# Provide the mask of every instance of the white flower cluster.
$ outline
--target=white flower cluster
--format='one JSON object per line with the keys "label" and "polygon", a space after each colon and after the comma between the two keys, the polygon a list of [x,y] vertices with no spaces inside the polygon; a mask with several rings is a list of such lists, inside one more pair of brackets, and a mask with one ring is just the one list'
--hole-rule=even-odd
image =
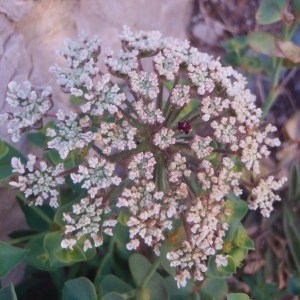
{"label": "white flower cluster", "polygon": [[174,138],[175,132],[171,129],[169,129],[165,127],[164,126],[161,130],[154,135],[153,143],[161,149],[163,150],[176,143],[176,139]]}
{"label": "white flower cluster", "polygon": [[93,140],[100,144],[103,148],[103,153],[107,155],[111,153],[113,149],[122,150],[128,149],[130,150],[136,148],[136,144],[134,140],[137,130],[136,128],[131,126],[127,121],[123,121],[121,126],[117,124],[113,123],[101,123],[99,132],[94,133]]}
{"label": "white flower cluster", "polygon": [[174,88],[173,88],[170,100],[171,103],[179,107],[183,107],[184,106],[190,102],[190,96],[189,91],[190,93],[190,87],[186,85],[177,84]]}
{"label": "white flower cluster", "polygon": [[173,159],[170,163],[168,168],[169,174],[169,181],[173,183],[179,182],[181,181],[183,176],[188,177],[190,176],[191,172],[187,167],[186,162],[186,158],[179,153],[176,153],[173,158]]}
{"label": "white flower cluster", "polygon": [[177,56],[175,51],[172,51],[172,49],[165,48],[157,54],[153,59],[155,71],[156,70],[160,76],[164,76],[168,81],[174,80],[175,76],[178,72],[180,67],[181,62],[182,64],[182,60],[178,55]]}
{"label": "white flower cluster", "polygon": [[62,68],[57,65],[50,67],[49,71],[54,74],[57,78],[57,84],[63,88],[67,92],[71,92],[77,95],[79,89],[84,88],[91,89],[93,85],[93,79],[99,72],[99,68],[97,65],[97,58],[100,52],[100,40],[96,37],[90,40],[88,40],[86,36],[81,36],[81,44],[68,39],[65,40],[66,47],[57,52],[66,58],[67,62],[67,68]]}
{"label": "white flower cluster", "polygon": [[99,198],[91,199],[87,197],[82,199],[81,199],[80,203],[74,204],[72,208],[73,209],[72,213],[63,213],[63,220],[67,222],[65,230],[65,236],[61,243],[61,248],[68,248],[72,250],[75,245],[76,245],[78,240],[84,239],[84,243],[83,250],[85,251],[90,248],[94,247],[98,247],[102,245],[103,241],[103,232],[108,235],[113,235],[112,228],[116,225],[117,221],[113,219],[109,218],[110,214],[110,209],[108,205],[105,205],[103,198]]}
{"label": "white flower cluster", "polygon": [[223,210],[224,202],[215,202],[213,198],[208,198],[202,197],[196,199],[194,204],[190,207],[186,217],[186,222],[190,227],[190,239],[183,241],[181,247],[167,253],[167,259],[170,260],[170,265],[178,269],[176,277],[178,287],[184,287],[186,284],[188,279],[193,278],[193,280],[199,281],[203,280],[207,268],[206,261],[208,256],[215,255],[217,251],[222,249],[224,233],[228,229],[228,225],[224,221],[225,213]]}
{"label": "white flower cluster", "polygon": [[210,195],[215,201],[222,201],[231,189],[235,195],[239,195],[243,192],[239,187],[242,174],[233,170],[234,166],[233,162],[228,157],[224,157],[219,167],[215,168],[212,163],[207,160],[203,160],[200,166],[200,172],[197,173],[197,177],[200,185],[203,190],[209,191]]}
{"label": "white flower cluster", "polygon": [[69,116],[66,116],[62,110],[59,110],[57,114],[56,114],[58,122],[56,124],[57,129],[47,128],[47,136],[52,138],[47,144],[48,148],[57,150],[61,158],[64,159],[68,156],[69,152],[76,149],[81,149],[87,146],[93,139],[93,133],[89,129],[90,124],[90,120],[88,116],[81,118],[80,119],[76,113],[70,112]]}
{"label": "white flower cluster", "polygon": [[154,168],[156,161],[153,156],[152,152],[146,152],[144,153],[139,153],[133,157],[132,161],[129,163],[128,168],[129,171],[128,176],[129,179],[139,182],[138,181],[143,178],[149,180],[153,178],[153,174]]}
{"label": "white flower cluster", "polygon": [[191,144],[191,148],[195,153],[198,159],[201,159],[211,154],[213,150],[213,147],[209,146],[212,141],[211,137],[208,136],[204,137],[203,137],[196,135],[194,138],[193,142]]}
{"label": "white flower cluster", "polygon": [[155,73],[151,73],[148,77],[148,75],[145,71],[139,72],[133,71],[128,74],[129,76],[130,85],[133,92],[135,92],[139,97],[143,97],[151,99],[155,99],[159,92],[157,75]]}
{"label": "white flower cluster", "polygon": [[119,185],[121,181],[121,178],[117,176],[112,176],[115,170],[115,166],[104,159],[99,159],[96,157],[91,157],[88,161],[89,168],[82,165],[79,166],[78,173],[71,173],[71,177],[74,183],[78,183],[83,181],[82,188],[86,189],[91,198],[94,198],[100,190],[104,190],[108,188],[113,185]]}
{"label": "white flower cluster", "polygon": [[36,127],[41,127],[42,123],[42,119],[47,112],[51,109],[52,105],[51,94],[52,96],[52,90],[50,86],[45,87],[42,91],[32,89],[31,83],[28,81],[23,81],[23,89],[15,82],[13,81],[8,84],[8,91],[7,95],[6,100],[10,107],[14,108],[19,108],[19,110],[3,114],[0,114],[0,123],[6,123],[8,129],[8,133],[11,134],[11,138],[13,142],[18,142],[20,138],[20,134],[25,131]]}
{"label": "white flower cluster", "polygon": [[[137,249],[143,243],[152,248],[158,256],[168,231],[175,229],[173,224],[181,224],[182,237],[166,256],[177,272],[176,278],[178,286],[185,286],[188,279],[202,280],[207,269],[208,256],[212,256],[218,266],[227,266],[227,256],[222,253],[223,238],[229,225],[225,221],[227,214],[224,207],[228,194],[232,192],[239,197],[242,193],[242,187],[249,191],[249,208],[259,209],[264,216],[269,216],[273,208],[273,202],[281,199],[273,192],[279,190],[286,179],[261,178],[256,188],[251,189],[252,182],[247,182],[243,175],[250,171],[255,183],[260,173],[260,159],[270,156],[270,148],[280,146],[280,141],[274,137],[275,126],[261,124],[261,110],[255,106],[255,98],[246,87],[246,79],[230,67],[223,67],[220,62],[190,46],[188,41],[183,42],[173,39],[162,39],[160,32],[134,32],[126,26],[121,34],[122,50],[115,56],[111,51],[106,54],[105,61],[109,73],[102,73],[97,64],[100,44],[98,39],[82,39],[80,44],[69,41],[67,47],[60,52],[67,58],[67,70],[56,66],[52,68],[63,91],[81,98],[80,112],[66,114],[61,111],[57,113],[57,122],[54,128],[47,128],[48,148],[57,150],[62,159],[66,159],[71,151],[84,149],[83,153],[73,152],[82,161],[79,166],[66,171],[74,183],[80,183],[82,188],[86,190],[87,196],[78,203],[73,205],[73,212],[63,214],[66,228],[62,247],[72,249],[78,240],[84,240],[84,250],[103,243],[103,232],[110,235],[118,217],[119,210],[126,210],[129,216],[127,224],[129,228],[130,238],[127,248],[131,250]],[[32,162],[26,167],[16,158],[12,161],[15,171],[20,173],[19,181],[10,183],[30,197],[38,197],[32,202],[38,204],[49,198],[53,206],[57,205],[57,190],[52,186],[63,183],[59,174],[62,166],[50,167],[41,162],[40,171],[33,171]],[[28,96],[28,92],[18,98],[40,98],[47,102],[33,112],[37,119],[32,118],[29,127],[33,127],[50,107],[50,93],[48,89],[42,96]],[[153,60],[152,69],[146,72],[143,65],[151,56]],[[115,84],[112,75],[124,80],[122,90]],[[17,107],[19,102],[10,96],[10,100]],[[23,127],[16,126],[17,138]],[[11,87],[11,94],[17,89],[14,83]],[[44,188],[46,180],[48,192],[43,194]],[[191,108],[198,99],[198,108]],[[9,114],[1,117],[9,121]]]}
{"label": "white flower cluster", "polygon": [[28,204],[42,205],[44,201],[49,201],[49,205],[52,207],[58,207],[59,187],[61,185],[64,183],[64,178],[60,175],[64,171],[63,164],[59,164],[55,167],[51,167],[44,161],[39,162],[38,166],[36,166],[37,162],[37,157],[29,153],[27,163],[23,164],[19,158],[15,157],[12,158],[11,163],[14,172],[21,174],[23,174],[18,176],[18,181],[10,181],[9,184],[15,188],[17,188],[24,193],[25,197],[29,200]]}
{"label": "white flower cluster", "polygon": [[111,78],[109,74],[104,74],[101,78],[93,88],[90,92],[84,95],[85,100],[87,100],[87,103],[81,106],[81,110],[85,113],[89,113],[96,116],[102,116],[104,113],[106,111],[111,114],[117,113],[119,111],[118,107],[125,101],[126,97],[124,93],[119,93],[120,89],[116,84],[114,86],[110,81]]}
{"label": "white flower cluster", "polygon": [[161,44],[161,33],[158,31],[144,32],[146,31],[133,32],[129,27],[125,26],[124,27],[123,32],[119,36],[122,43],[124,47],[125,47],[129,50],[135,50],[140,52],[141,53],[147,53],[156,51],[160,46]]}
{"label": "white flower cluster", "polygon": [[113,51],[110,51],[106,54],[107,56],[105,63],[109,69],[113,74],[121,75],[125,75],[132,71],[137,69],[138,67],[138,51],[134,50],[130,52],[126,52],[122,50],[117,54],[117,58],[113,58]]}
{"label": "white flower cluster", "polygon": [[125,188],[121,196],[118,200],[117,207],[128,207],[132,215],[127,223],[130,228],[129,231],[131,241],[126,245],[129,250],[137,249],[140,244],[140,240],[136,237],[138,236],[149,246],[153,247],[157,255],[159,255],[159,250],[161,243],[165,238],[164,231],[172,229],[172,221],[167,218],[166,211],[164,208],[162,199],[165,193],[156,191],[154,182],[142,180],[138,187],[134,186],[130,189]]}
{"label": "white flower cluster", "polygon": [[261,213],[264,217],[269,217],[274,208],[273,207],[273,203],[276,201],[280,201],[281,198],[273,192],[280,190],[284,184],[288,180],[284,177],[278,180],[274,180],[274,176],[270,176],[266,179],[261,179],[256,187],[252,189],[251,197],[248,202],[249,204],[249,209],[255,210],[259,209]]}
{"label": "white flower cluster", "polygon": [[148,124],[163,123],[165,119],[162,114],[162,111],[159,109],[155,109],[155,104],[156,103],[152,102],[146,104],[142,101],[135,101],[133,105],[134,109],[135,109],[139,119],[141,121],[144,123]]}

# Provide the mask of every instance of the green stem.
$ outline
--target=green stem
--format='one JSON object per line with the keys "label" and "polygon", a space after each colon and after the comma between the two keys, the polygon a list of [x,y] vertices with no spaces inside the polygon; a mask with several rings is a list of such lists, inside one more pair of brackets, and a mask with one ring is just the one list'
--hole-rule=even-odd
{"label": "green stem", "polygon": [[[269,92],[265,102],[264,102],[262,110],[263,110],[262,117],[262,119],[264,119],[270,110],[278,96],[280,92],[279,85],[278,86],[280,73],[283,63],[283,58],[275,58],[275,67],[273,75],[271,88]],[[283,39],[286,40],[290,40],[298,28],[300,22],[295,22],[291,28],[289,30],[287,26],[284,26],[283,33]]]}
{"label": "green stem", "polygon": [[36,237],[40,236],[45,235],[45,232],[41,232],[43,233],[38,233],[32,234],[17,238],[7,241],[6,243],[12,245],[21,243],[29,240]]}
{"label": "green stem", "polygon": [[30,207],[34,210],[33,211],[47,223],[50,225],[53,223],[53,220],[45,214],[42,210],[35,206]]}
{"label": "green stem", "polygon": [[262,119],[264,119],[270,110],[274,103],[279,93],[278,86],[279,81],[279,77],[281,69],[283,63],[283,59],[281,58],[274,58],[276,59],[275,64],[275,68],[273,77],[272,82],[271,88],[265,102],[264,102],[262,110],[263,111],[262,115]]}
{"label": "green stem", "polygon": [[137,146],[136,148],[131,150],[127,150],[117,153],[111,155],[107,157],[108,160],[112,160],[111,161],[116,163],[126,159],[132,156],[133,155],[144,151],[147,150],[147,149],[149,145],[146,140],[144,142],[138,145]]}
{"label": "green stem", "polygon": [[140,286],[143,288],[147,287],[148,284],[154,274],[159,266],[160,266],[160,260],[161,259],[157,258],[152,265],[148,273],[144,279],[142,281]]}
{"label": "green stem", "polygon": [[80,270],[81,265],[82,264],[78,263],[76,264],[75,264],[70,268],[68,272],[67,277],[68,280],[76,278],[78,273]]}
{"label": "green stem", "polygon": [[156,105],[157,109],[158,109],[162,110],[163,102],[163,94],[164,82],[161,80],[159,84],[159,94],[157,98],[157,102]]}

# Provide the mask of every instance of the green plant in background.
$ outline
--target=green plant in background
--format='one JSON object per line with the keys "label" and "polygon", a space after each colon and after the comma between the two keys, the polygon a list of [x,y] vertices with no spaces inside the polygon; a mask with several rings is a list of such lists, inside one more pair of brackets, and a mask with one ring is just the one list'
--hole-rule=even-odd
{"label": "green plant in background", "polygon": [[[300,62],[300,46],[292,40],[299,27],[300,21],[300,2],[297,0],[285,1],[287,0],[262,0],[256,15],[257,25],[261,25],[258,30],[251,32],[244,36],[239,36],[229,40],[225,44],[226,53],[225,57],[225,61],[230,64],[237,67],[241,67],[245,72],[264,75],[270,79],[270,86],[262,107],[263,111],[262,117],[265,118],[274,103],[283,90],[286,84],[293,75],[293,68],[298,66]],[[280,81],[283,70],[285,74]],[[269,26],[274,24],[276,26]]]}
{"label": "green plant in background", "polygon": [[[2,140],[0,149],[1,181],[10,178],[9,183],[17,192],[17,197],[30,229],[12,233],[10,243],[1,243],[0,256],[3,262],[0,266],[2,278],[21,261],[27,264],[24,281],[15,289],[21,300],[42,297],[35,288],[42,285],[43,299],[161,299],[222,299],[228,292],[226,279],[235,273],[248,253],[254,246],[241,222],[248,209],[257,210],[265,217],[269,217],[273,209],[273,203],[281,200],[277,194],[287,178],[276,179],[261,171],[260,160],[270,155],[270,148],[280,146],[280,141],[274,137],[275,127],[261,122],[262,111],[254,105],[255,98],[246,87],[246,79],[230,67],[225,67],[218,61],[192,47],[188,43],[169,38],[162,38],[159,32],[133,32],[126,26],[121,35],[122,49],[119,53],[107,52],[104,58],[109,73],[103,73],[97,64],[100,53],[100,42],[98,38],[88,39],[82,36],[80,44],[67,39],[65,48],[59,52],[66,58],[66,69],[56,65],[50,68],[63,92],[70,94],[75,112],[58,111],[55,118],[49,112],[53,103],[50,86],[40,90],[33,89],[29,82],[24,82],[22,86],[14,82],[8,84],[7,102],[16,110],[0,116],[12,137],[12,141],[18,141],[22,133],[39,128],[38,133],[29,133],[28,140],[45,151],[40,159],[31,153],[26,157]],[[4,287],[0,292],[15,300],[14,287]],[[250,299],[245,294],[228,294],[228,299]],[[147,61],[152,61],[151,71],[144,69]],[[34,281],[38,269],[44,272]],[[43,119],[50,121],[43,127]]]}

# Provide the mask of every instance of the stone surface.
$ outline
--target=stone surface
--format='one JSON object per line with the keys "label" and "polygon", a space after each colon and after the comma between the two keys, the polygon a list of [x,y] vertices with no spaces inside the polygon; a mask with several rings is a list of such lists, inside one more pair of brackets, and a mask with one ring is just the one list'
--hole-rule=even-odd
{"label": "stone surface", "polygon": [[[5,103],[6,88],[9,81],[14,80],[21,82],[28,79],[35,85],[51,84],[54,89],[55,112],[57,106],[67,106],[68,98],[62,94],[56,86],[54,76],[48,72],[49,66],[55,63],[62,63],[61,59],[55,54],[55,50],[63,46],[64,37],[76,38],[78,34],[82,31],[92,35],[98,34],[102,41],[103,47],[120,48],[118,36],[124,24],[136,30],[160,30],[164,36],[171,36],[182,39],[186,39],[186,28],[189,19],[192,0],[149,0],[113,0],[109,1],[100,0],[0,0],[0,114],[10,109]],[[0,239],[6,239],[9,232],[25,227],[25,222],[11,192],[4,191],[7,187],[1,189]],[[0,128],[0,138],[9,139],[4,128]],[[26,151],[27,146],[23,140],[15,146]]]}

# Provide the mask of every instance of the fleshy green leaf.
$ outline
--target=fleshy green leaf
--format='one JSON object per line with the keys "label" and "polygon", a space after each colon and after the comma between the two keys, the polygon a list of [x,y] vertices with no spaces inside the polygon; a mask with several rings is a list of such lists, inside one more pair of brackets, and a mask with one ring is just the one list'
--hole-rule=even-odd
{"label": "fleshy green leaf", "polygon": [[224,299],[224,296],[227,294],[228,290],[226,279],[214,278],[207,278],[203,283],[200,291],[201,299],[211,299]]}
{"label": "fleshy green leaf", "polygon": [[126,293],[132,290],[132,287],[129,285],[124,281],[114,275],[110,274],[110,275],[105,276],[103,280],[101,281],[100,286],[100,291],[103,296],[110,292],[116,292],[122,294],[122,293]]}
{"label": "fleshy green leaf", "polygon": [[[139,299],[149,299],[153,300],[162,299],[169,299],[168,293],[165,287],[163,282],[163,278],[155,271],[145,288],[139,289]],[[129,266],[133,279],[138,286],[140,286],[149,273],[152,266],[148,260],[142,254],[135,253],[130,256],[129,261]]]}
{"label": "fleshy green leaf", "polygon": [[240,197],[236,196],[232,193],[229,193],[227,197],[228,198],[225,205],[226,206],[226,210],[229,210],[230,212],[230,219],[235,218],[239,220],[240,220],[244,217],[248,210],[248,206],[246,202],[241,199]]}
{"label": "fleshy green leaf", "polygon": [[47,138],[45,134],[46,133],[39,131],[41,132],[29,133],[27,136],[27,138],[31,143],[39,148],[45,148],[47,147],[46,142]]}
{"label": "fleshy green leaf", "polygon": [[[78,245],[78,244],[74,246],[73,250],[67,249],[62,249],[61,244],[62,236],[60,232],[50,232],[45,236],[44,245],[45,249],[47,252],[49,256],[50,265],[58,267],[73,263],[87,260],[86,253],[88,253],[88,251],[85,253]],[[96,250],[90,249],[94,252]]]}
{"label": "fleshy green leaf", "polygon": [[56,268],[50,265],[48,253],[45,251],[44,246],[44,234],[41,234],[41,235],[31,239],[27,244],[25,248],[29,250],[29,254],[26,258],[26,263],[31,265],[37,268],[38,269],[45,271],[54,271]]}
{"label": "fleshy green leaf", "polygon": [[29,206],[25,204],[27,200],[26,199],[23,194],[18,193],[17,198],[19,205],[23,212],[27,223],[30,228],[39,231],[48,230],[51,225],[43,216],[47,217],[50,220],[52,220],[54,215],[54,209],[47,205],[39,206]]}
{"label": "fleshy green leaf", "polygon": [[228,256],[227,259],[228,264],[227,266],[223,266],[217,267],[220,272],[225,273],[231,274],[236,272],[236,266],[234,261],[232,257],[230,256]]}
{"label": "fleshy green leaf", "polygon": [[0,140],[0,159],[1,159],[7,155],[9,151],[9,149],[7,145],[4,141]]}
{"label": "fleshy green leaf", "polygon": [[256,15],[257,23],[261,25],[266,25],[274,23],[280,21],[282,17],[282,14],[284,10],[286,5],[286,1],[284,0],[261,0],[259,8]]}
{"label": "fleshy green leaf", "polygon": [[250,47],[255,51],[259,53],[267,55],[271,57],[278,57],[287,59],[296,64],[300,62],[300,47],[290,41],[281,40],[270,34],[265,32],[250,32],[247,39]]}
{"label": "fleshy green leaf", "polygon": [[83,277],[80,277],[75,279],[67,281],[64,286],[62,299],[65,300],[97,300],[97,296],[95,288],[91,281],[87,278]]}
{"label": "fleshy green leaf", "polygon": [[268,33],[264,32],[250,32],[248,35],[247,40],[250,47],[255,51],[259,53],[264,54],[270,56],[277,56],[276,54],[278,51],[276,47],[275,41],[275,37],[272,35]]}
{"label": "fleshy green leaf", "polygon": [[240,267],[242,261],[244,260],[248,253],[248,251],[247,249],[237,248],[239,247],[235,247],[231,249],[229,253],[228,253],[233,260],[236,267]]}
{"label": "fleshy green leaf", "polygon": [[17,300],[17,296],[15,292],[14,286],[11,283],[10,285],[1,289],[0,290],[0,299],[7,300]]}
{"label": "fleshy green leaf", "polygon": [[127,299],[123,297],[119,294],[114,292],[111,292],[105,295],[105,296],[100,299],[103,300],[122,300]]}
{"label": "fleshy green leaf", "polygon": [[131,255],[129,259],[129,266],[134,282],[138,285],[140,285],[147,274],[151,267],[151,265],[147,259],[142,255],[138,253],[135,253]]}
{"label": "fleshy green leaf", "polygon": [[250,300],[249,296],[247,294],[241,293],[232,293],[227,295],[227,300]]}
{"label": "fleshy green leaf", "polygon": [[218,268],[213,258],[209,258],[207,266],[208,268],[206,272],[206,274],[208,277],[215,278],[227,278],[231,276],[231,273],[223,272]]}
{"label": "fleshy green leaf", "polygon": [[0,278],[2,278],[6,276],[12,269],[20,263],[24,261],[25,258],[28,253],[28,250],[15,247],[12,246],[0,241]]}
{"label": "fleshy green leaf", "polygon": [[239,226],[234,239],[235,244],[239,247],[245,249],[253,250],[255,249],[253,241],[250,239],[246,231],[242,225]]}

